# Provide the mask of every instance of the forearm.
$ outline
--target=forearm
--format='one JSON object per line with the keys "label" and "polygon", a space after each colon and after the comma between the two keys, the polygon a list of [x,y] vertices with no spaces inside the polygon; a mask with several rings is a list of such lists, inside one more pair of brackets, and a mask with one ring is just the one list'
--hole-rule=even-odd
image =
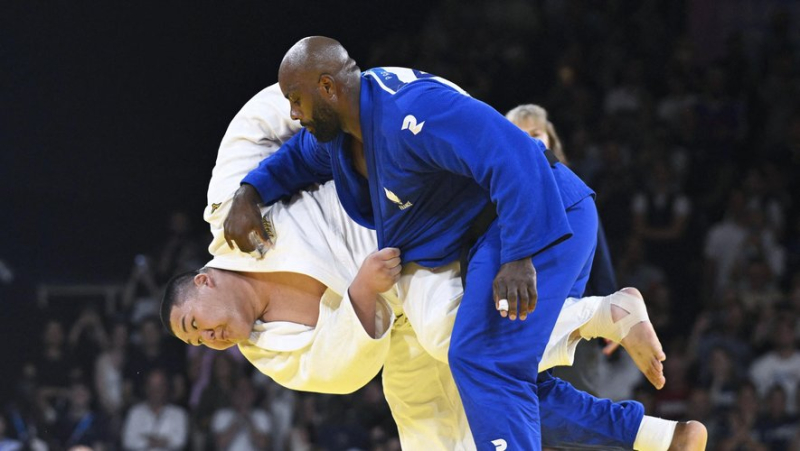
{"label": "forearm", "polygon": [[302,189],[315,183],[320,183],[332,179],[332,174],[330,166],[330,158],[325,149],[318,147],[316,141],[307,133],[301,132],[284,144],[278,152],[264,160],[242,180],[242,184],[252,185],[258,193],[261,203],[269,205],[283,198],[287,198]]}
{"label": "forearm", "polygon": [[348,290],[353,308],[366,333],[371,337],[375,338],[376,320],[376,305],[378,300],[379,294],[361,284],[354,282]]}

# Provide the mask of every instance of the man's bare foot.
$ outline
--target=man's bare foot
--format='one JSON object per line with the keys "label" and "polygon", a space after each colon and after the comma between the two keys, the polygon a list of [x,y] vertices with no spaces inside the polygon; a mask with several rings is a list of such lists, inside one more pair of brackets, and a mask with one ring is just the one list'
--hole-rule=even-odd
{"label": "man's bare foot", "polygon": [[707,431],[705,426],[701,423],[697,421],[689,421],[687,422],[681,422],[677,424],[670,447],[669,446],[668,451],[703,451],[706,449],[707,437]]}
{"label": "man's bare foot", "polygon": [[[639,369],[657,390],[663,388],[665,381],[662,362],[666,359],[662,346],[650,321],[641,321],[631,327],[627,335],[621,340],[621,344],[632,358]],[[612,320],[616,323],[622,320],[630,314],[627,310],[612,303],[611,308]],[[630,296],[632,302],[641,303],[641,309],[645,308],[642,294],[635,288],[625,288],[620,291]]]}

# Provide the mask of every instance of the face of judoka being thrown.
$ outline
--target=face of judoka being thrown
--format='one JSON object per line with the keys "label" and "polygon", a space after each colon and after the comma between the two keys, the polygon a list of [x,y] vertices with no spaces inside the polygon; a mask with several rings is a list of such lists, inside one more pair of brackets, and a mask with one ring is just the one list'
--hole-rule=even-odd
{"label": "face of judoka being thrown", "polygon": [[216,350],[223,350],[247,340],[257,317],[251,301],[252,292],[236,273],[212,269],[208,269],[196,275],[186,283],[176,300],[169,317],[171,328],[175,336],[188,344],[196,346],[203,345]]}

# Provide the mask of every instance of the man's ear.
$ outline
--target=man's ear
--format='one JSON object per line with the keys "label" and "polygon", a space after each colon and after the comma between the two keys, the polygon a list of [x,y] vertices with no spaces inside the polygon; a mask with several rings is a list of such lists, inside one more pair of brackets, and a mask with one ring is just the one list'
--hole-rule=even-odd
{"label": "man's ear", "polygon": [[318,86],[320,94],[325,98],[330,100],[334,100],[336,96],[336,92],[335,87],[336,83],[334,78],[328,74],[321,74],[319,81]]}
{"label": "man's ear", "polygon": [[199,288],[203,286],[207,286],[212,287],[214,286],[214,282],[210,275],[206,273],[199,273],[193,279],[195,287]]}

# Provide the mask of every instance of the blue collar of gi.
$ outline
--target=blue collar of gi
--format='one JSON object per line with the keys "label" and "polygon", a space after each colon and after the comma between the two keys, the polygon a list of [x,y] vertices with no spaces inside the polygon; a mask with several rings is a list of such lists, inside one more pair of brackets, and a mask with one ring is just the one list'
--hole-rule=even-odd
{"label": "blue collar of gi", "polygon": [[359,118],[361,127],[362,141],[365,153],[372,150],[372,141],[374,125],[373,106],[373,94],[370,79],[364,71],[361,75],[360,105]]}

